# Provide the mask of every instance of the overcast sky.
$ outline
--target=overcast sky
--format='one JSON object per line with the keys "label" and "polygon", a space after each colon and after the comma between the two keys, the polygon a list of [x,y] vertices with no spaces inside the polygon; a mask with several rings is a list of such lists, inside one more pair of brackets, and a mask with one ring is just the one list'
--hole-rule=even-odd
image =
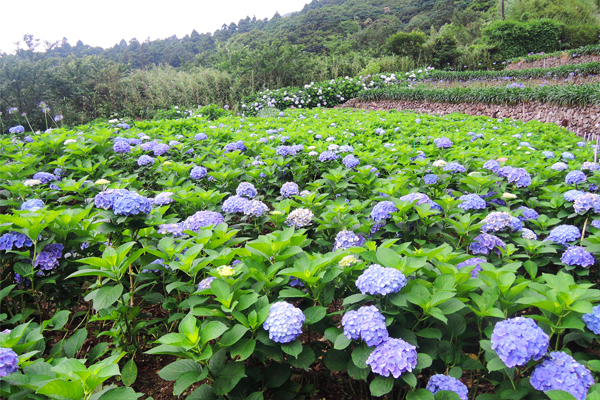
{"label": "overcast sky", "polygon": [[128,42],[132,37],[144,42],[148,37],[152,40],[165,38],[175,35],[179,38],[191,33],[194,28],[200,33],[213,32],[225,23],[237,22],[247,16],[251,18],[255,15],[258,19],[271,18],[277,10],[281,15],[300,10],[311,0],[178,0],[174,1],[104,0],[96,2],[81,0],[30,0],[24,3],[6,0],[2,2],[3,21],[0,25],[0,52],[13,53],[15,48],[15,43],[22,40],[24,34],[32,34],[43,41],[53,42],[66,37],[72,46],[79,40],[86,44],[105,48],[112,47],[123,39]]}

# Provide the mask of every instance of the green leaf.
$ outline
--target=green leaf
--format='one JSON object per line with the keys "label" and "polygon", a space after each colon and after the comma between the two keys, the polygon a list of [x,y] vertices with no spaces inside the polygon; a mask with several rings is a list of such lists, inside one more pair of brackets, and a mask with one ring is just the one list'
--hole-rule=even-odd
{"label": "green leaf", "polygon": [[176,380],[173,391],[174,395],[179,396],[191,385],[206,378],[209,370],[205,369],[201,372],[187,372],[183,374]]}
{"label": "green leaf", "polygon": [[303,351],[303,347],[301,341],[297,339],[293,341],[288,343],[281,344],[281,349],[287,354],[292,355],[290,356],[296,357]]}
{"label": "green leaf", "polygon": [[425,389],[418,389],[414,391],[410,391],[407,393],[406,400],[434,400],[434,395],[429,390]]}
{"label": "green leaf", "polygon": [[84,391],[83,382],[79,380],[75,381],[68,381],[61,379],[55,379],[47,382],[36,391],[36,393],[55,397],[56,396],[61,396],[69,399],[80,400],[84,398]]}
{"label": "green leaf", "polygon": [[560,390],[551,390],[544,393],[552,400],[577,400],[574,396],[567,392]]}
{"label": "green leaf", "polygon": [[158,372],[158,375],[163,379],[169,381],[174,381],[178,379],[182,374],[190,372],[202,372],[202,366],[197,362],[190,360],[184,360],[186,359],[176,361],[168,365]]}
{"label": "green leaf", "polygon": [[264,397],[263,392],[254,392],[245,398],[245,400],[264,400]]}
{"label": "green leaf", "polygon": [[291,374],[291,370],[288,365],[283,364],[273,363],[268,367],[266,368],[263,375],[266,387],[277,388],[283,385],[289,378]]}
{"label": "green leaf", "polygon": [[85,329],[80,329],[73,334],[70,338],[66,340],[64,346],[64,350],[68,357],[74,358],[77,353],[81,348],[87,337],[88,333]]}
{"label": "green leaf", "polygon": [[393,377],[386,378],[381,376],[376,376],[374,380],[370,383],[370,389],[371,395],[378,397],[383,396],[387,394],[391,391],[393,387],[394,381]]}
{"label": "green leaf", "polygon": [[291,365],[296,368],[304,369],[305,371],[309,371],[309,368],[315,360],[315,354],[313,349],[309,347],[303,347],[302,351],[297,358],[289,357],[287,361]]}
{"label": "green leaf", "polygon": [[360,368],[356,366],[352,360],[348,362],[347,369],[348,373],[353,379],[358,380],[362,380],[366,381],[369,374],[371,370],[370,367],[364,368]]}
{"label": "green leaf", "polygon": [[230,354],[232,358],[239,356],[239,361],[246,360],[254,351],[256,344],[256,339],[241,339],[232,346],[230,348]]}
{"label": "green leaf", "polygon": [[350,345],[351,341],[351,340],[347,338],[344,334],[339,334],[334,343],[334,349],[341,350],[345,349],[346,348]]}
{"label": "green leaf", "polygon": [[352,353],[352,361],[358,368],[363,369],[367,368],[368,366],[366,362],[368,358],[375,348],[373,347],[367,347],[366,343],[362,343],[354,349]]}
{"label": "green leaf", "polygon": [[216,279],[211,282],[211,288],[213,293],[219,301],[229,301],[232,295],[229,290],[228,284],[224,280],[220,279]]}
{"label": "green leaf", "polygon": [[240,324],[236,324],[228,331],[224,334],[219,341],[219,345],[222,346],[227,347],[231,346],[239,341],[248,330],[249,329]]}
{"label": "green leaf", "polygon": [[312,306],[303,311],[306,317],[305,322],[306,325],[310,325],[316,323],[320,321],[326,316],[327,312],[326,308],[321,306]]}
{"label": "green leaf", "polygon": [[413,388],[415,388],[417,384],[417,379],[415,375],[411,372],[406,372],[402,374],[401,377],[405,382]]}
{"label": "green leaf", "polygon": [[133,359],[130,359],[125,365],[122,370],[121,375],[123,384],[126,386],[131,386],[135,381],[137,377],[137,367]]}
{"label": "green leaf", "polygon": [[431,366],[433,360],[432,359],[428,354],[422,353],[418,353],[417,356],[417,368],[420,369],[429,368],[427,367]]}
{"label": "green leaf", "polygon": [[454,361],[454,349],[451,343],[445,340],[439,342],[438,349],[438,355],[442,361],[449,365],[453,363]]}
{"label": "green leaf", "polygon": [[358,293],[360,294],[356,294],[346,297],[342,305],[345,307],[359,302],[368,298],[369,298],[369,296],[362,294]]}
{"label": "green leaf", "polygon": [[108,391],[103,394],[98,400],[135,400],[144,395],[141,393],[136,393],[132,388],[128,387],[119,387]]}
{"label": "green leaf", "polygon": [[120,297],[123,292],[124,288],[122,284],[119,284],[115,286],[105,286],[99,289],[95,295],[93,299],[93,306],[96,311],[102,310],[110,306],[116,302]]}
{"label": "green leaf", "polygon": [[433,339],[441,340],[442,336],[442,331],[436,328],[426,328],[416,332],[416,335],[422,337],[426,338]]}
{"label": "green leaf", "polygon": [[343,351],[339,350],[328,350],[323,359],[326,367],[333,371],[345,371],[347,367],[347,364],[350,358],[349,354]]}
{"label": "green leaf", "polygon": [[486,367],[490,373],[491,372],[501,370],[507,368],[505,363],[498,357],[496,357],[489,361],[488,362]]}
{"label": "green leaf", "polygon": [[200,332],[201,336],[202,344],[206,344],[211,340],[215,339],[225,332],[227,330],[227,326],[222,323],[218,321],[211,321],[204,326]]}
{"label": "green leaf", "polygon": [[390,268],[397,268],[401,263],[401,259],[399,255],[394,251],[392,249],[388,248],[379,247],[376,252],[377,260],[384,266]]}
{"label": "green leaf", "polygon": [[436,400],[460,400],[460,396],[456,393],[452,391],[444,390],[443,390],[436,392],[434,399]]}
{"label": "green leaf", "polygon": [[215,394],[220,395],[224,395],[231,391],[237,384],[242,378],[246,377],[245,370],[245,365],[240,362],[229,362],[222,371],[220,377],[213,382],[212,388]]}
{"label": "green leaf", "polygon": [[199,387],[192,392],[186,399],[187,400],[216,400],[217,398],[211,386],[204,384]]}

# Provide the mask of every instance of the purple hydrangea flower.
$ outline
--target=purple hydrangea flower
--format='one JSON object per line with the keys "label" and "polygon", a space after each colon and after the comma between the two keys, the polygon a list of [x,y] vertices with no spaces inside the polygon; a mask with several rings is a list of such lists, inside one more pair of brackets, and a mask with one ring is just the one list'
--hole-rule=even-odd
{"label": "purple hydrangea flower", "polygon": [[19,134],[24,132],[25,130],[23,126],[19,125],[9,128],[9,133],[14,134]]}
{"label": "purple hydrangea flower", "polygon": [[207,174],[207,169],[201,166],[197,166],[193,167],[190,173],[190,177],[193,179],[198,180],[204,178]]}
{"label": "purple hydrangea flower", "polygon": [[491,338],[492,348],[498,355],[507,367],[511,368],[515,366],[523,366],[532,359],[536,361],[541,359],[547,352],[549,344],[549,336],[539,327],[533,319],[522,317],[517,317],[510,319],[497,322],[493,330]]}
{"label": "purple hydrangea flower", "polygon": [[207,139],[207,135],[204,133],[199,133],[194,136],[194,139],[198,141],[205,140]]}
{"label": "purple hydrangea flower", "polygon": [[242,140],[236,142],[230,143],[224,146],[224,149],[226,153],[236,151],[244,152],[247,151],[247,148]]}
{"label": "purple hydrangea flower", "polygon": [[459,207],[466,211],[466,210],[477,209],[481,210],[486,208],[486,201],[476,194],[469,194],[461,196],[459,200],[463,201],[457,206]]}
{"label": "purple hydrangea flower", "polygon": [[330,151],[324,151],[326,152],[322,152],[319,156],[319,161],[323,162],[335,160],[339,157],[334,152]]}
{"label": "purple hydrangea flower", "polygon": [[131,147],[127,141],[116,141],[113,146],[113,151],[116,153],[128,153],[131,151]]}
{"label": "purple hydrangea flower", "polygon": [[457,265],[457,269],[460,269],[466,266],[469,266],[474,265],[475,267],[471,272],[471,276],[475,279],[482,270],[481,266],[478,264],[482,263],[486,263],[487,261],[483,259],[475,257],[464,261],[460,263]]}
{"label": "purple hydrangea flower", "polygon": [[575,157],[572,153],[568,152],[563,152],[561,155],[561,157],[565,160],[574,160],[575,158]]}
{"label": "purple hydrangea flower", "polygon": [[161,143],[157,143],[152,149],[155,156],[161,156],[166,153],[170,150],[170,146],[166,144]]}
{"label": "purple hydrangea flower", "polygon": [[154,148],[159,144],[157,141],[153,140],[153,141],[146,142],[140,145],[140,148],[144,151],[153,151]]}
{"label": "purple hydrangea flower", "polygon": [[175,193],[171,192],[162,192],[155,196],[154,200],[154,204],[157,205],[166,205],[172,203],[174,200],[170,197]]}
{"label": "purple hydrangea flower", "polygon": [[413,157],[410,158],[411,161],[414,161],[418,159],[426,159],[426,154],[422,151],[417,151],[417,155]]}
{"label": "purple hydrangea flower", "polygon": [[537,234],[531,230],[527,228],[523,228],[522,231],[521,237],[525,239],[533,240],[537,240],[538,238]]}
{"label": "purple hydrangea flower", "polygon": [[46,245],[43,249],[38,255],[35,261],[34,266],[39,266],[41,270],[50,270],[56,268],[58,265],[58,259],[62,258],[62,253],[64,246],[58,243]]}
{"label": "purple hydrangea flower", "polygon": [[287,182],[282,185],[282,186],[280,190],[281,195],[282,195],[287,198],[299,194],[299,188],[297,184],[293,182]]}
{"label": "purple hydrangea flower", "polygon": [[212,225],[217,225],[224,222],[224,217],[220,213],[211,211],[198,211],[193,215],[187,218],[182,224],[184,230],[190,230],[198,233],[200,229]]}
{"label": "purple hydrangea flower", "polygon": [[571,266],[580,266],[586,268],[590,266],[595,264],[595,259],[591,252],[586,251],[584,247],[576,246],[569,246],[563,254],[561,258],[561,262]]}
{"label": "purple hydrangea flower", "polygon": [[50,183],[52,181],[57,180],[57,178],[55,175],[45,172],[38,172],[33,175],[33,179],[35,179],[39,180],[44,184]]}
{"label": "purple hydrangea flower", "polygon": [[580,364],[572,357],[566,353],[562,352],[551,352],[548,357],[545,357],[542,363],[536,366],[531,376],[530,380],[531,384],[535,389],[546,392],[552,390],[562,390],[571,394],[578,400],[584,400],[587,396],[589,389],[595,382],[593,377],[589,370]]}
{"label": "purple hydrangea flower", "polygon": [[343,158],[342,162],[344,166],[351,169],[356,167],[361,164],[360,163],[359,159],[358,159],[352,154],[348,154]]}
{"label": "purple hydrangea flower", "polygon": [[460,400],[468,400],[468,390],[467,386],[457,379],[446,375],[437,374],[431,377],[426,387],[431,393],[435,394],[439,391],[450,391],[454,392],[459,395]]}
{"label": "purple hydrangea flower", "polygon": [[373,209],[371,213],[371,217],[374,221],[378,222],[390,218],[390,214],[399,211],[392,201],[383,201],[376,204]]}
{"label": "purple hydrangea flower", "polygon": [[249,198],[253,198],[257,195],[257,191],[253,184],[252,184],[248,182],[243,182],[238,185],[238,186],[236,190],[236,194],[240,196],[244,196]]}
{"label": "purple hydrangea flower", "polygon": [[130,146],[142,145],[142,140],[135,138],[129,138],[127,140]]}
{"label": "purple hydrangea flower", "polygon": [[531,177],[529,173],[523,168],[516,168],[508,175],[507,180],[511,183],[515,183],[516,186],[521,188],[530,186],[532,181],[531,182]]}
{"label": "purple hydrangea flower", "polygon": [[450,162],[444,166],[443,170],[448,172],[455,173],[462,172],[466,172],[466,168],[464,166],[457,162]]}
{"label": "purple hydrangea flower", "polygon": [[22,204],[20,209],[23,211],[28,210],[26,211],[35,212],[39,210],[45,206],[43,205],[45,205],[43,201],[39,199],[29,199]]}
{"label": "purple hydrangea flower", "polygon": [[498,173],[500,169],[500,165],[499,165],[498,161],[492,159],[487,161],[483,164],[483,168],[488,170],[494,173]]}
{"label": "purple hydrangea flower", "polygon": [[118,123],[116,126],[116,127],[126,129],[124,130],[130,129],[130,125],[126,123]]}
{"label": "purple hydrangea flower", "polygon": [[356,311],[348,311],[342,319],[342,325],[344,328],[344,334],[348,339],[359,340],[364,340],[369,347],[378,345],[388,339],[389,337],[385,322],[385,318],[376,307],[371,305],[361,307]]}
{"label": "purple hydrangea flower", "polygon": [[305,317],[301,310],[286,302],[278,302],[271,305],[269,314],[262,327],[269,332],[269,338],[278,343],[288,343],[293,341],[302,334],[302,326],[305,320]]}
{"label": "purple hydrangea flower", "polygon": [[366,362],[371,368],[374,373],[387,377],[391,374],[397,379],[405,372],[411,372],[417,365],[417,354],[416,347],[408,343],[401,339],[390,338],[379,345],[369,356]]}
{"label": "purple hydrangea flower", "polygon": [[182,224],[174,223],[170,224],[160,224],[157,232],[160,234],[166,235],[167,234],[171,234],[175,237],[177,237],[183,235],[183,229],[184,231]]}
{"label": "purple hydrangea flower", "polygon": [[581,233],[579,229],[572,225],[560,225],[551,230],[548,236],[544,241],[553,241],[560,244],[565,245],[569,242],[575,241],[581,237]]}
{"label": "purple hydrangea flower", "polygon": [[364,294],[370,294],[374,295],[379,294],[384,295],[399,292],[407,283],[407,279],[401,271],[393,268],[385,268],[377,264],[373,264],[359,276],[356,282],[357,288]]}
{"label": "purple hydrangea flower", "polygon": [[563,171],[567,169],[568,169],[568,165],[566,163],[562,162],[556,162],[558,163],[554,163],[551,167],[552,170],[559,171]]}
{"label": "purple hydrangea flower", "polygon": [[339,232],[336,236],[333,248],[333,253],[339,249],[345,250],[351,247],[359,247],[363,245],[367,240],[361,235],[356,234],[351,231],[344,230]]}
{"label": "purple hydrangea flower", "polygon": [[554,152],[550,151],[543,151],[542,153],[546,159],[550,159],[555,157],[555,156]]}
{"label": "purple hydrangea flower", "polygon": [[592,193],[586,193],[577,197],[574,202],[573,206],[576,213],[581,214],[587,212],[593,208],[595,213],[600,213],[600,196],[596,194]]}
{"label": "purple hydrangea flower", "polygon": [[483,234],[478,235],[470,245],[469,249],[471,250],[474,255],[479,254],[488,255],[490,251],[494,251],[497,255],[501,255],[500,249],[506,249],[506,244],[502,240],[495,236],[485,233],[481,233]]}
{"label": "purple hydrangea flower", "polygon": [[593,306],[592,313],[584,314],[582,318],[588,329],[597,335],[600,335],[600,305]]}
{"label": "purple hydrangea flower", "polygon": [[141,166],[152,165],[155,163],[155,159],[147,155],[141,155],[138,160],[137,162],[138,166]]}
{"label": "purple hydrangea flower", "polygon": [[450,139],[445,137],[440,137],[442,138],[438,138],[434,139],[434,145],[435,143],[438,148],[448,148],[452,147],[453,143]]}
{"label": "purple hydrangea flower", "polygon": [[517,217],[523,222],[527,220],[537,220],[539,216],[539,214],[534,210],[530,208],[523,206],[520,207],[516,209],[519,210],[523,210],[523,212]]}
{"label": "purple hydrangea flower", "polygon": [[0,238],[0,250],[8,251],[12,250],[13,246],[17,248],[22,248],[23,246],[30,247],[34,244],[26,235],[20,233],[14,232],[4,233]]}
{"label": "purple hydrangea flower", "polygon": [[249,202],[247,198],[236,195],[235,196],[231,196],[224,201],[222,208],[223,212],[230,213],[242,213]]}
{"label": "purple hydrangea flower", "polygon": [[582,163],[581,169],[582,171],[585,170],[593,171],[600,170],[600,165],[594,162],[589,162],[585,161],[587,162]]}
{"label": "purple hydrangea flower", "polygon": [[137,193],[133,192],[129,192],[119,197],[115,200],[113,207],[113,212],[117,215],[129,216],[136,215],[141,213],[145,214],[149,214],[152,210],[151,203],[146,197],[142,196]]}
{"label": "purple hydrangea flower", "polygon": [[491,212],[485,217],[483,221],[486,224],[481,227],[481,231],[486,233],[503,231],[506,228],[510,226],[513,217],[507,212]]}
{"label": "purple hydrangea flower", "polygon": [[438,178],[436,174],[426,174],[423,178],[425,184],[428,185],[436,184],[438,180]]}
{"label": "purple hydrangea flower", "polygon": [[208,289],[212,286],[210,286],[211,282],[216,278],[211,276],[212,277],[208,277],[199,282],[197,289],[198,291],[201,290]]}
{"label": "purple hydrangea flower", "polygon": [[0,377],[4,377],[17,371],[18,369],[18,356],[12,349],[0,347]]}
{"label": "purple hydrangea flower", "polygon": [[586,174],[581,171],[577,170],[573,170],[568,173],[564,181],[568,184],[572,184],[576,185],[578,184],[586,181]]}
{"label": "purple hydrangea flower", "polygon": [[513,172],[515,168],[511,166],[504,166],[499,169],[498,172],[497,172],[500,177],[505,178],[506,178]]}
{"label": "purple hydrangea flower", "polygon": [[511,217],[511,221],[509,225],[510,230],[514,232],[522,231],[523,230],[523,226],[521,222],[518,218],[514,217]]}
{"label": "purple hydrangea flower", "polygon": [[600,220],[593,220],[591,224],[594,228],[600,229]]}
{"label": "purple hydrangea flower", "polygon": [[297,152],[297,150],[293,147],[284,145],[280,145],[276,150],[276,154],[283,157],[290,156],[295,156]]}

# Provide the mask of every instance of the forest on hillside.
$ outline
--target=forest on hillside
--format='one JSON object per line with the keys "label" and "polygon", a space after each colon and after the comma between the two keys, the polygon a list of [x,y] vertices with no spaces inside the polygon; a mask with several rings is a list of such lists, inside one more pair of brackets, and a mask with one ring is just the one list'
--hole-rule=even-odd
{"label": "forest on hillside", "polygon": [[150,118],[159,110],[173,106],[192,107],[214,103],[236,106],[244,96],[260,90],[294,86],[341,77],[405,71],[418,67],[432,66],[437,69],[498,69],[506,59],[532,52],[551,51],[597,43],[600,30],[596,0],[505,0],[505,13],[503,17],[499,0],[314,0],[301,10],[285,17],[278,14],[267,20],[249,16],[237,22],[224,23],[218,31],[201,33],[195,30],[184,37],[141,42],[137,39],[123,40],[110,49],[92,47],[79,41],[73,46],[66,39],[52,43],[27,35],[15,54],[0,54],[0,109],[6,125],[14,115],[6,112],[12,106],[28,114],[33,125],[40,126],[44,117],[37,107],[42,100],[71,124],[116,114],[129,117]]}

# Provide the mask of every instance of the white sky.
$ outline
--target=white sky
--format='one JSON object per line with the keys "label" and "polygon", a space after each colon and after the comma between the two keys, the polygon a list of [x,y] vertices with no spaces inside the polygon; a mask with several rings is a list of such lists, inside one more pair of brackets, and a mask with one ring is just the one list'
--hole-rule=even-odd
{"label": "white sky", "polygon": [[278,11],[282,15],[289,12],[300,11],[310,0],[180,0],[171,1],[147,0],[103,0],[99,1],[79,0],[30,0],[24,3],[16,1],[4,0],[2,4],[2,13],[5,17],[0,25],[0,52],[13,53],[15,49],[15,43],[22,40],[24,34],[33,34],[35,38],[51,42],[61,40],[65,36],[73,47],[79,39],[85,44],[107,48],[112,47],[123,39],[128,42],[132,37],[141,42],[145,41],[149,36],[151,40],[167,38],[175,35],[179,38],[191,33],[194,28],[200,33],[213,32],[225,23],[237,22],[247,16],[251,18],[255,15],[257,19],[270,18]]}

